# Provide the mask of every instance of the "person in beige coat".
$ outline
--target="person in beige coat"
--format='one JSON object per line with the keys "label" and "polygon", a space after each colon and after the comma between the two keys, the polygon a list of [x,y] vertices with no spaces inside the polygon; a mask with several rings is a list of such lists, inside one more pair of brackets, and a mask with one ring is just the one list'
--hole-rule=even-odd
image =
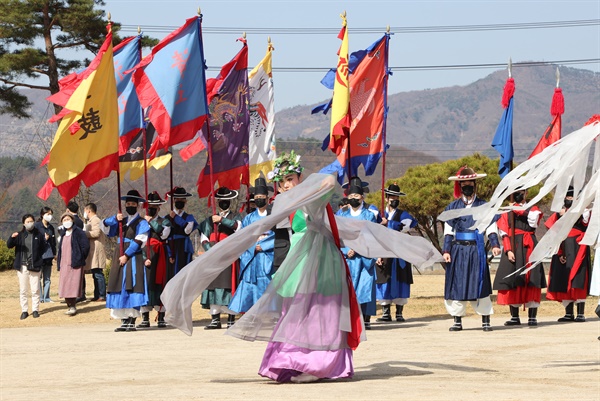
{"label": "person in beige coat", "polygon": [[89,203],[85,206],[84,213],[84,218],[86,219],[85,232],[90,244],[90,251],[86,260],[85,273],[92,273],[94,284],[94,296],[91,301],[105,302],[106,296],[106,285],[104,271],[106,264],[105,241],[106,237],[100,226],[102,221],[96,214],[97,208],[94,203]]}

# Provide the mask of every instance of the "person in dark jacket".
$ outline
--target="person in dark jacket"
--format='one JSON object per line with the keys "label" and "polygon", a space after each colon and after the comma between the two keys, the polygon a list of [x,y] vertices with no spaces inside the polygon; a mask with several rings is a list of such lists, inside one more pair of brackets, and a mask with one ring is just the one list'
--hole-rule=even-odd
{"label": "person in dark jacket", "polygon": [[32,317],[39,318],[40,287],[40,274],[43,264],[43,254],[47,244],[43,234],[35,226],[34,218],[32,214],[26,214],[22,217],[23,229],[19,232],[14,232],[8,240],[7,245],[8,248],[15,248],[14,268],[17,272],[20,288],[20,301],[22,312],[20,317],[21,321],[29,316],[28,312],[27,285],[30,288],[32,300]]}
{"label": "person in dark jacket", "polygon": [[53,261],[56,255],[56,236],[54,227],[51,223],[53,216],[53,210],[49,207],[45,206],[41,208],[39,220],[34,225],[40,232],[46,234],[44,235],[47,245],[43,255],[43,262],[40,281],[41,295],[40,303],[50,303],[54,302],[50,298],[51,274]]}
{"label": "person in dark jacket", "polygon": [[75,225],[75,220],[71,214],[65,213],[61,218],[61,223],[65,230],[58,249],[57,262],[58,269],[60,273],[58,296],[65,299],[68,309],[65,314],[72,316],[77,313],[76,306],[76,299],[81,296],[82,290],[84,269],[90,248],[89,241],[86,236],[84,231]]}

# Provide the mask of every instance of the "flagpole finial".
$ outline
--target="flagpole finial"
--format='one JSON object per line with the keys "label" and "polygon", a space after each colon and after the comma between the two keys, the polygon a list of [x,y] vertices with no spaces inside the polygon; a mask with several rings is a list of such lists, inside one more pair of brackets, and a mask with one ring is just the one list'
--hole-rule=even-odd
{"label": "flagpole finial", "polygon": [[271,38],[272,37],[268,36],[268,44],[271,44]]}
{"label": "flagpole finial", "polygon": [[245,30],[242,34],[243,39],[246,39],[246,33]]}
{"label": "flagpole finial", "polygon": [[390,32],[390,25],[387,25],[386,29],[386,33],[389,34]]}
{"label": "flagpole finial", "polygon": [[559,67],[557,67],[556,70],[556,87],[559,88],[560,82],[560,74]]}
{"label": "flagpole finial", "polygon": [[508,66],[508,77],[511,78],[512,78],[512,59],[513,58],[509,57]]}
{"label": "flagpole finial", "polygon": [[107,14],[107,19],[110,24],[111,22],[111,14],[109,11]]}
{"label": "flagpole finial", "polygon": [[341,18],[346,18],[347,15],[346,10],[344,10],[341,16],[343,17]]}
{"label": "flagpole finial", "polygon": [[199,16],[203,15],[201,13],[201,8],[199,7],[198,6],[197,11],[198,16]]}
{"label": "flagpole finial", "polygon": [[141,27],[139,26],[138,25],[137,30],[138,35],[141,34]]}

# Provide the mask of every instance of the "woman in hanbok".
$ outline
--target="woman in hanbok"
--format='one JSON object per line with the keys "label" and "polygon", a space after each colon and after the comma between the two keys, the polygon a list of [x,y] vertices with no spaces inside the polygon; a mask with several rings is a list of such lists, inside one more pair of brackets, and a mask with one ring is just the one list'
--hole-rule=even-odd
{"label": "woman in hanbok", "polygon": [[302,168],[296,155],[292,152],[277,159],[274,170],[270,176],[278,183],[280,191],[270,215],[238,231],[195,260],[168,284],[162,296],[167,312],[167,322],[188,334],[192,332],[191,304],[221,271],[254,243],[269,228],[286,225],[293,231],[289,252],[261,298],[234,326],[228,329],[227,334],[250,341],[261,340],[269,342],[258,374],[280,382],[306,382],[326,378],[333,379],[353,376],[352,352],[365,337],[361,314],[349,272],[339,247],[344,245],[367,257],[401,257],[419,266],[425,266],[441,260],[439,252],[426,239],[393,232],[373,222],[335,217],[329,203],[336,189],[335,179],[332,175],[314,174],[299,184]]}

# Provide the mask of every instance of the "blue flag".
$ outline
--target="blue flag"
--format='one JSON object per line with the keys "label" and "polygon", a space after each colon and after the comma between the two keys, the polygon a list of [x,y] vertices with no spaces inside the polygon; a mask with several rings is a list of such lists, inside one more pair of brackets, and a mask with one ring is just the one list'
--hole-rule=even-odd
{"label": "blue flag", "polygon": [[126,153],[130,143],[143,126],[143,122],[142,109],[133,84],[131,69],[141,61],[141,36],[139,35],[127,39],[114,48],[113,53],[118,100],[119,118],[119,132],[120,142],[119,155],[123,155]]}
{"label": "blue flag", "polygon": [[511,169],[511,164],[514,156],[512,132],[513,118],[513,98],[511,97],[508,103],[508,107],[504,109],[504,111],[491,145],[500,155],[500,159],[498,171],[501,178],[507,175]]}

